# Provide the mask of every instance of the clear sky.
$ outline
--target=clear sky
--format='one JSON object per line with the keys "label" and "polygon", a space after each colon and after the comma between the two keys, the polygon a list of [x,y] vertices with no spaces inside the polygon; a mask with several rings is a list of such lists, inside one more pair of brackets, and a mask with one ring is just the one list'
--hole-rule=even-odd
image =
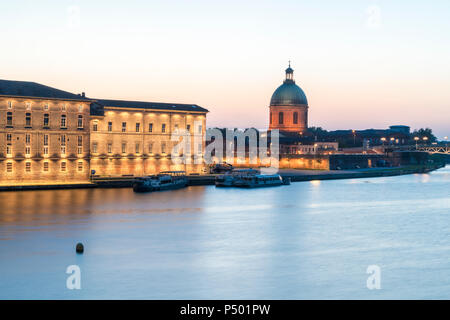
{"label": "clear sky", "polygon": [[266,128],[268,123],[268,105],[273,91],[281,84],[288,59],[292,61],[296,82],[304,89],[310,104],[310,125],[331,129],[385,128],[393,124],[406,124],[413,128],[430,127],[441,137],[450,135],[450,0],[421,1],[391,0],[341,0],[213,1],[148,1],[16,0],[0,2],[0,79],[34,81],[77,93],[85,91],[88,97],[188,103],[195,103],[209,109],[208,126],[249,127]]}

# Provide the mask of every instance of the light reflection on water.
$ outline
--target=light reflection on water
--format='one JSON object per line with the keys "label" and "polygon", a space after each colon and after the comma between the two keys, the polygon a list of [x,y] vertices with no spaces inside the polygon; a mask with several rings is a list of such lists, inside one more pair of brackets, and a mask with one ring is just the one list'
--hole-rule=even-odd
{"label": "light reflection on water", "polygon": [[[450,167],[429,174],[384,178],[303,182],[277,188],[248,190],[215,188],[211,186],[148,194],[136,194],[128,189],[100,189],[12,192],[0,192],[0,298],[50,298],[73,299],[81,298],[196,299],[254,298],[258,299],[347,298],[450,298],[450,190]],[[67,265],[78,264],[82,271],[82,291],[65,290]],[[382,272],[382,290],[372,292],[366,288],[366,267],[373,264],[380,265]],[[85,244],[86,252],[81,256],[74,255],[74,245],[80,241]]]}

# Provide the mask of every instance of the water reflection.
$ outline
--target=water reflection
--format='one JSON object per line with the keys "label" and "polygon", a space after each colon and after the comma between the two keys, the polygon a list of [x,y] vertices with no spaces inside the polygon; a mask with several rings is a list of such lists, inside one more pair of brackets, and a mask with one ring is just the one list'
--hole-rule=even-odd
{"label": "water reflection", "polygon": [[[207,187],[191,187],[181,190],[137,195],[131,189],[99,189],[11,192],[0,192],[0,272],[4,276],[0,282],[0,298],[131,298],[178,299],[235,298],[239,299],[358,298],[416,298],[426,297],[447,298],[450,278],[450,238],[450,221],[447,216],[450,211],[450,168],[428,174],[384,178],[304,182],[276,188],[247,190]],[[83,271],[85,287],[77,296],[64,289],[66,265],[78,263]],[[366,269],[369,264],[379,264],[382,268],[386,286],[383,292],[375,293],[365,288]],[[74,256],[73,247],[78,240],[87,244],[84,256]]]}

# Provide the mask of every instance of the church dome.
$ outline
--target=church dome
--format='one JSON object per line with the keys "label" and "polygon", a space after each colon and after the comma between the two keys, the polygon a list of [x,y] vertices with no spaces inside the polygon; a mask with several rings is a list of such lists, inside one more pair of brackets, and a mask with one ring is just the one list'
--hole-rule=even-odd
{"label": "church dome", "polygon": [[293,77],[293,70],[290,66],[286,70],[286,78],[282,85],[277,88],[273,94],[271,100],[270,105],[273,106],[282,105],[286,106],[293,105],[308,105],[307,99],[305,93],[300,87],[295,84]]}

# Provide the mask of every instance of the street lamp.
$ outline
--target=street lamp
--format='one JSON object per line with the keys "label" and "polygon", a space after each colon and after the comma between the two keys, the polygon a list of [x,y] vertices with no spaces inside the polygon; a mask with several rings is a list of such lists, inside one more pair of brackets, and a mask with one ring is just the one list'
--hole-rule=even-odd
{"label": "street lamp", "polygon": [[384,138],[383,136],[380,140],[382,141],[382,145],[384,145],[384,143],[386,140],[385,136]]}
{"label": "street lamp", "polygon": [[414,139],[416,142],[416,151],[418,149],[418,145],[419,137],[414,137]]}
{"label": "street lamp", "polygon": [[356,143],[356,131],[354,130],[352,130],[353,138],[354,142],[354,146]]}
{"label": "street lamp", "polygon": [[426,144],[428,140],[428,137],[424,136],[426,137],[423,137],[424,143]]}

